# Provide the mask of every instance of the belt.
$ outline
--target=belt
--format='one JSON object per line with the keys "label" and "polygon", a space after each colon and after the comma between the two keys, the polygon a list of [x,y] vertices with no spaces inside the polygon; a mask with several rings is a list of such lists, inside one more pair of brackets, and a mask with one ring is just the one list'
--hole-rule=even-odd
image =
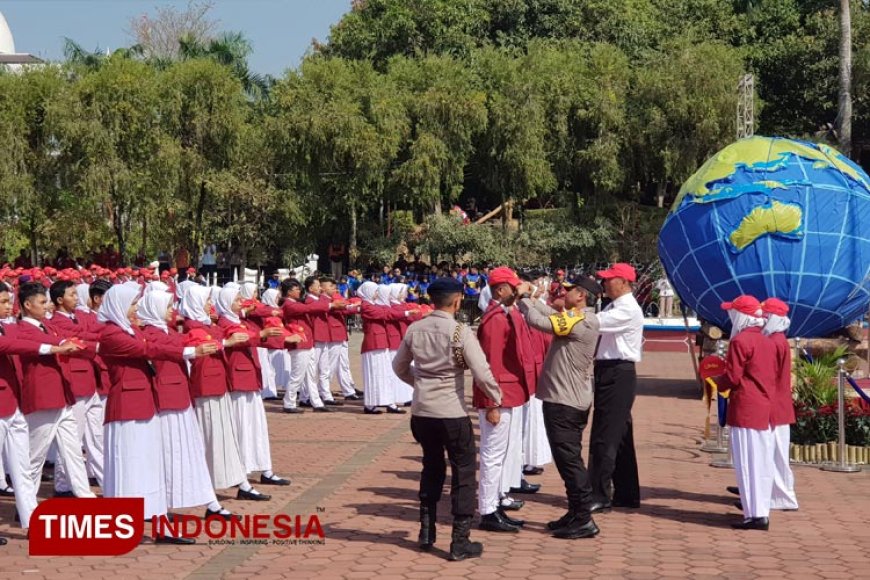
{"label": "belt", "polygon": [[601,366],[605,367],[616,366],[626,364],[635,365],[636,362],[622,359],[598,359],[594,361],[595,366]]}

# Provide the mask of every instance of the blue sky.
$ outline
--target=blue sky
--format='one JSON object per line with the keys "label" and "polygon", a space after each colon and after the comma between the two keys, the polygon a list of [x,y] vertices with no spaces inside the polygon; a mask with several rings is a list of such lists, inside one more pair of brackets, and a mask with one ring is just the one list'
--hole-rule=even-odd
{"label": "blue sky", "polygon": [[[127,32],[131,18],[144,13],[153,13],[157,5],[187,6],[187,0],[0,0],[0,8],[13,32],[17,52],[28,52],[44,58],[53,60],[62,58],[63,37],[70,37],[88,50],[122,47],[133,43]],[[338,21],[350,7],[350,0],[216,0],[211,15],[219,21],[218,29],[243,32],[253,45],[254,51],[249,63],[256,72],[281,75],[285,69],[296,67],[308,49],[313,38],[323,41],[327,39],[330,26]]]}

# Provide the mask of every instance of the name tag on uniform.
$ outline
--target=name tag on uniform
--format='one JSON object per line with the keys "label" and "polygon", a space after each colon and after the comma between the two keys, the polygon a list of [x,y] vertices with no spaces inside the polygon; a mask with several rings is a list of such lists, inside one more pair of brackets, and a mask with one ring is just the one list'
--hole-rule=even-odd
{"label": "name tag on uniform", "polygon": [[574,326],[585,319],[585,314],[583,313],[572,310],[551,315],[549,318],[553,327],[555,335],[563,337],[569,335]]}

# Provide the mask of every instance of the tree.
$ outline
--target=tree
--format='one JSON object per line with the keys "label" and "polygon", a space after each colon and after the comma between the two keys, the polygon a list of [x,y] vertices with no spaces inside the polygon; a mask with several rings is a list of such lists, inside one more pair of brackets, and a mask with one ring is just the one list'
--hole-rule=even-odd
{"label": "tree", "polygon": [[243,34],[238,32],[226,32],[205,41],[194,36],[185,36],[180,39],[178,57],[182,60],[209,58],[228,68],[241,83],[246,94],[252,98],[258,98],[266,92],[270,84],[269,79],[250,70],[247,60],[252,51],[251,44]]}
{"label": "tree", "polygon": [[851,93],[852,71],[852,43],[851,20],[851,6],[849,0],[840,0],[839,5],[840,27],[839,60],[839,81],[837,127],[838,139],[840,147],[844,154],[848,156],[851,152],[852,130],[852,100]]}
{"label": "tree", "polygon": [[181,53],[181,42],[184,38],[189,42],[207,43],[214,35],[218,23],[210,15],[214,5],[213,0],[188,0],[186,8],[180,10],[172,6],[157,7],[155,15],[142,14],[130,20],[128,33],[132,38],[135,45],[142,47],[143,53],[148,58],[171,60],[177,59]]}

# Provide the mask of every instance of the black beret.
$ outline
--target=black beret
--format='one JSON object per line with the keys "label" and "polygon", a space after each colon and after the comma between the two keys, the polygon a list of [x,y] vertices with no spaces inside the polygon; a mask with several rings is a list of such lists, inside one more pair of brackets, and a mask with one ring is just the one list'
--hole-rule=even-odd
{"label": "black beret", "polygon": [[460,293],[464,292],[464,285],[459,281],[450,277],[442,277],[436,279],[429,284],[428,293],[430,296]]}
{"label": "black beret", "polygon": [[592,278],[585,276],[579,276],[570,282],[563,282],[562,285],[566,288],[571,288],[578,286],[596,295],[603,293],[603,288]]}

